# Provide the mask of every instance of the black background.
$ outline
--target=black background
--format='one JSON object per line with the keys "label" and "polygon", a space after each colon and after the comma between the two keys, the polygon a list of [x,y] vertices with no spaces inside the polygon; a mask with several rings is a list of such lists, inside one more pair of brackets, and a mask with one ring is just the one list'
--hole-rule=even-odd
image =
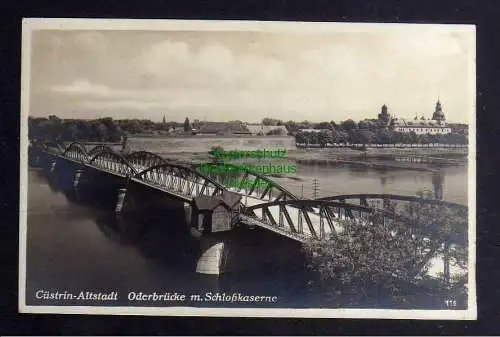
{"label": "black background", "polygon": [[[5,0],[0,5],[1,62],[0,67],[2,99],[0,115],[0,214],[2,218],[0,225],[0,278],[2,282],[0,293],[0,334],[75,335],[87,334],[100,335],[112,334],[171,335],[187,334],[196,335],[245,334],[356,335],[361,334],[408,335],[481,335],[500,334],[499,284],[500,268],[498,263],[500,240],[498,212],[500,208],[498,165],[500,99],[498,80],[500,76],[500,56],[498,52],[500,37],[500,1],[459,0],[451,1],[375,1],[371,0],[317,1],[254,1],[250,0],[200,1],[135,1],[113,0],[83,1],[37,1],[21,3]],[[66,17],[180,19],[205,19],[364,22],[453,23],[476,24],[477,41],[477,209],[477,265],[478,321],[419,321],[397,320],[299,319],[172,318],[123,316],[38,315],[17,314],[18,264],[19,171],[19,152],[21,21],[22,17]]]}

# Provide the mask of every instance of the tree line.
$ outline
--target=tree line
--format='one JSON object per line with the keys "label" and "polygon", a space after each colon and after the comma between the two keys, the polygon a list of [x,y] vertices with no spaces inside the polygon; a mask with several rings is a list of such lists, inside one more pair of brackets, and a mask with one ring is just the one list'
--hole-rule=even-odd
{"label": "tree line", "polygon": [[[268,125],[284,125],[287,129],[289,134],[295,135],[297,143],[306,144],[317,144],[324,146],[329,143],[383,144],[402,143],[416,143],[425,144],[432,143],[467,144],[467,125],[460,124],[450,125],[453,133],[445,135],[418,135],[414,133],[402,133],[394,131],[389,127],[383,125],[377,120],[364,120],[357,123],[351,119],[338,123],[332,121],[315,123],[307,121],[297,122],[291,120],[284,122],[278,119],[264,118],[261,124]],[[45,140],[71,141],[75,140],[109,142],[119,141],[123,135],[145,133],[153,131],[164,131],[180,129],[186,132],[191,130],[191,124],[188,118],[181,122],[166,122],[158,123],[145,119],[127,119],[115,120],[109,117],[90,120],[74,119],[61,119],[54,115],[47,117],[28,117],[29,137]],[[316,129],[322,131],[316,132],[302,132],[301,129]]]}
{"label": "tree line", "polygon": [[325,146],[329,143],[372,144],[395,144],[399,143],[408,144],[431,144],[435,143],[450,144],[468,144],[467,126],[462,124],[451,124],[447,125],[453,130],[448,134],[417,134],[414,132],[398,132],[392,129],[392,125],[384,125],[380,120],[364,120],[357,123],[351,119],[349,119],[338,124],[334,122],[323,122],[315,124],[308,128],[316,129],[321,131],[316,132],[312,131],[308,132],[301,131],[302,127],[295,132],[296,143],[303,144],[316,144],[321,146]]}
{"label": "tree line", "polygon": [[375,132],[369,130],[359,129],[348,131],[328,130],[317,132],[297,132],[295,136],[296,143],[305,145],[312,144],[319,145],[324,147],[328,144],[340,143],[359,144],[433,144],[437,143],[442,144],[462,144],[464,145],[468,143],[467,136],[458,133],[440,134],[417,134],[413,132],[406,133],[389,130],[378,130]]}
{"label": "tree line", "polygon": [[54,115],[50,115],[48,118],[40,117],[28,117],[28,134],[30,139],[35,139],[47,141],[73,141],[78,140],[85,141],[108,142],[116,142],[120,141],[121,137],[127,134],[137,134],[150,131],[170,130],[170,128],[184,128],[184,123],[169,122],[167,123],[158,123],[145,119],[131,119],[115,120],[109,117],[90,120],[74,119],[61,119]]}

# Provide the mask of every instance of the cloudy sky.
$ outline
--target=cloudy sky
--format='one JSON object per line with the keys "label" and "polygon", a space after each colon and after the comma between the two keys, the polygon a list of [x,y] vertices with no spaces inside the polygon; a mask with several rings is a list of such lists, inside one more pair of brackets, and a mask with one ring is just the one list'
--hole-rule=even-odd
{"label": "cloudy sky", "polygon": [[416,113],[430,118],[439,95],[447,120],[466,123],[475,94],[470,92],[470,65],[474,57],[474,35],[469,31],[440,26],[416,26],[392,25],[390,29],[371,29],[352,31],[301,31],[231,30],[223,31],[191,30],[148,31],[84,30],[39,30],[32,33],[30,92],[30,115],[37,116],[57,115],[62,118],[93,118],[109,116],[115,118],[143,118],[159,121],[166,115],[167,120],[183,121],[186,116],[191,119],[260,121],[264,117],[313,121],[375,118],[382,104],[388,104],[389,112],[399,117],[413,118]]}

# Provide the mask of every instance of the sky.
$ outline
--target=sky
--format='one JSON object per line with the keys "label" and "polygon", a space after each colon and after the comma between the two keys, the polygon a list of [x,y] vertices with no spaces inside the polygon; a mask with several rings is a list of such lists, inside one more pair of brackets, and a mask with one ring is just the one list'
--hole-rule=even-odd
{"label": "sky", "polygon": [[352,30],[330,30],[287,29],[204,30],[193,25],[193,29],[171,30],[88,30],[36,30],[32,33],[29,81],[29,116],[56,115],[61,118],[142,118],[160,122],[164,115],[168,121],[182,121],[186,118],[216,121],[239,120],[258,123],[265,117],[299,121],[321,121],[376,118],[383,104],[388,105],[389,113],[400,118],[413,118],[416,114],[430,119],[439,96],[447,121],[467,123],[475,97],[471,89],[471,67],[475,61],[475,39],[473,30],[440,25],[392,25],[387,27]]}

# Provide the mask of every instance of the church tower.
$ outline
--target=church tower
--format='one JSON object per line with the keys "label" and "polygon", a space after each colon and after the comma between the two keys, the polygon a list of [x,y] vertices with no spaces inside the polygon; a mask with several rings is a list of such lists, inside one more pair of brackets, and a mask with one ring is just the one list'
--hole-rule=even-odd
{"label": "church tower", "polygon": [[378,119],[381,124],[387,127],[390,121],[390,115],[389,115],[387,106],[384,104],[381,109],[381,113],[379,114],[378,115]]}
{"label": "church tower", "polygon": [[439,123],[443,123],[445,122],[445,118],[444,113],[443,113],[441,104],[439,98],[436,104],[435,110],[432,117],[432,120],[435,120],[439,122]]}

